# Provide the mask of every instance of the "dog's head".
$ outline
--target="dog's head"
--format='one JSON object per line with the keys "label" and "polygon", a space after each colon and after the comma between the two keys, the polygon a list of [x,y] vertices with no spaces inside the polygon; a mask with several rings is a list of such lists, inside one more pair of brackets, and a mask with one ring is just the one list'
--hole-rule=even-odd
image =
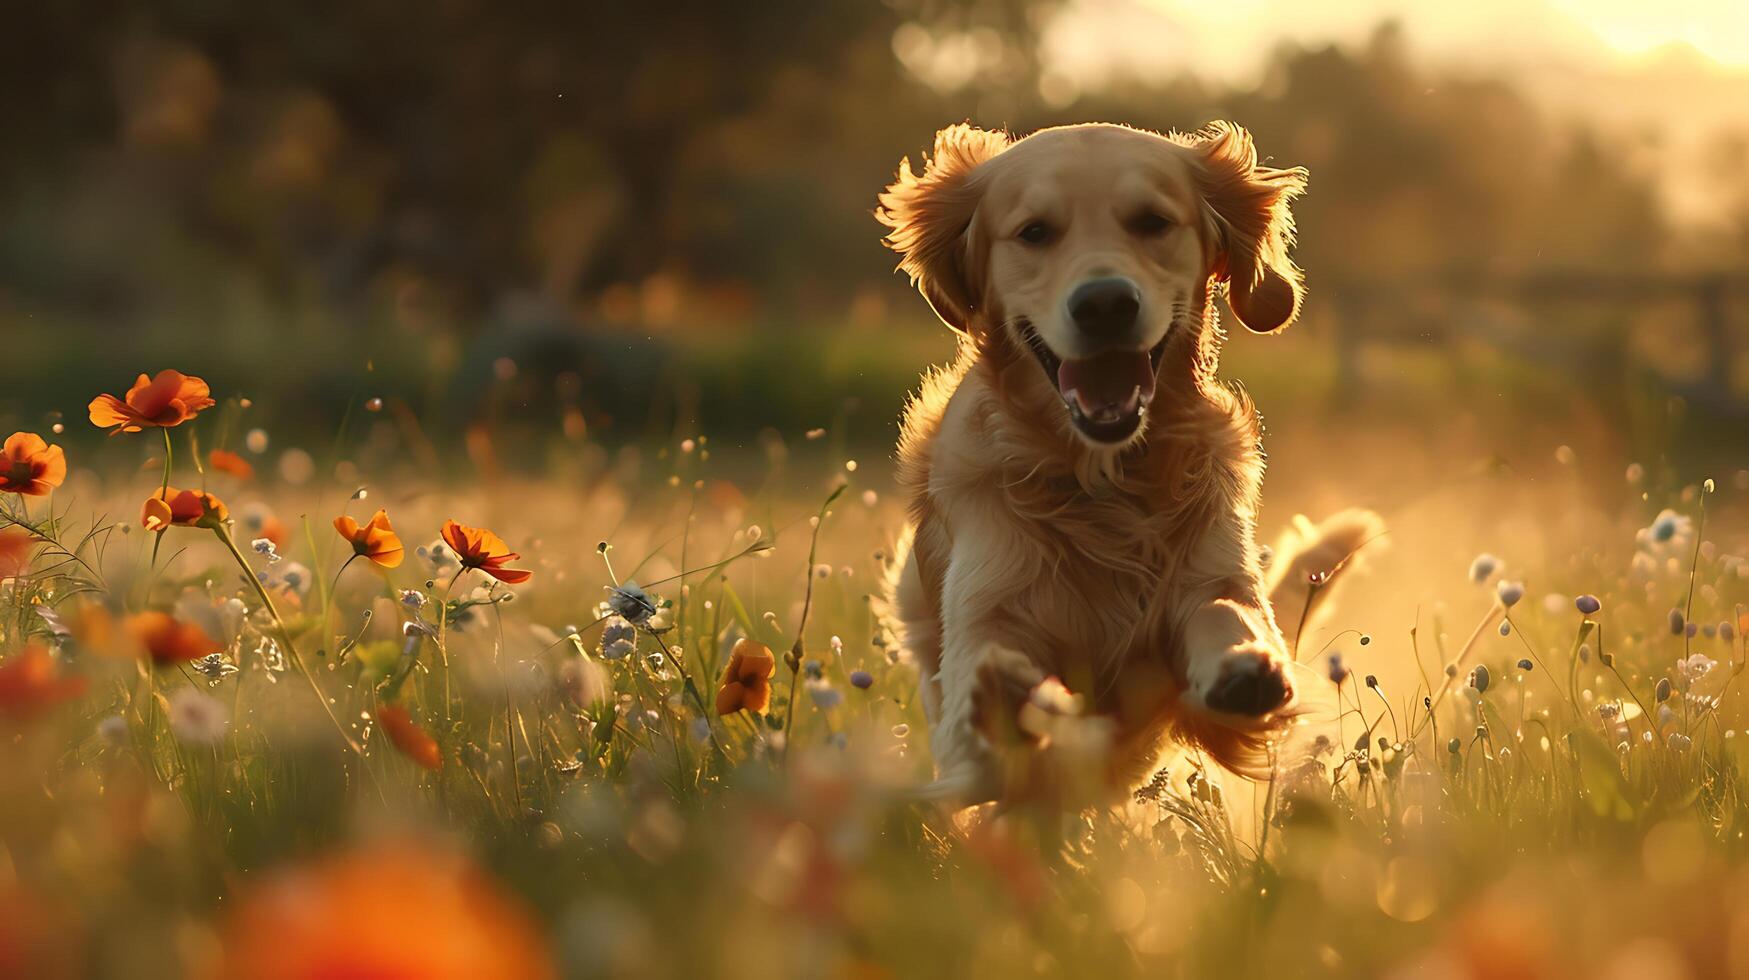
{"label": "dog's head", "polygon": [[1229,305],[1239,321],[1260,334],[1278,331],[1294,320],[1300,305],[1303,276],[1287,255],[1294,231],[1288,203],[1305,188],[1306,171],[1259,167],[1250,134],[1230,123],[1217,123],[1195,134],[1163,136],[1110,124],[1049,128],[1019,141],[963,124],[940,131],[921,175],[902,160],[896,181],[881,195],[878,218],[892,230],[886,240],[942,320],[961,332],[1005,331],[1017,349],[1031,351],[1083,440],[1102,447],[1120,447],[1140,436],[1160,375],[1161,358],[1174,331],[1200,330],[1209,281],[1225,282]]}

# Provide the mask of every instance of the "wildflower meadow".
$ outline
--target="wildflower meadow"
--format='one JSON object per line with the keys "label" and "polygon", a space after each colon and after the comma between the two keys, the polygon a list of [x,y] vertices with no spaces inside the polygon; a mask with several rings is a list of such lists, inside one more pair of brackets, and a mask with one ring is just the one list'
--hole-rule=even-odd
{"label": "wildflower meadow", "polygon": [[[395,408],[368,396],[326,448],[280,447],[240,385],[164,369],[5,442],[0,454],[0,842],[0,977],[1112,976],[1722,976],[1749,973],[1745,846],[1745,594],[1744,473],[1683,481],[1666,467],[1635,464],[1592,482],[1566,447],[1519,514],[1471,515],[1495,540],[1455,541],[1450,520],[1405,505],[1329,624],[1298,638],[1296,681],[1307,709],[1273,745],[1273,778],[1253,784],[1182,753],[1129,798],[1075,808],[953,812],[914,798],[932,770],[913,666],[894,640],[881,597],[903,515],[874,466],[843,458],[830,431],[801,432],[757,474],[725,475],[708,431],[554,461],[551,478],[433,477],[382,432]],[[1061,688],[1041,708],[1071,726],[1080,705]]]}

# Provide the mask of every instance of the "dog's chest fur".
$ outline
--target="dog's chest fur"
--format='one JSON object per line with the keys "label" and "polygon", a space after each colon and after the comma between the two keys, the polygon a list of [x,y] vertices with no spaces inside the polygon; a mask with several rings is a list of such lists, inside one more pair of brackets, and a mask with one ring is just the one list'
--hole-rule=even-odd
{"label": "dog's chest fur", "polygon": [[[916,550],[926,591],[946,607],[973,601],[989,606],[1006,639],[1072,688],[1092,694],[1096,707],[1107,708],[1140,649],[1150,651],[1158,669],[1161,652],[1171,650],[1177,624],[1167,621],[1168,597],[1179,584],[1181,558],[1223,496],[1211,483],[1210,465],[1219,455],[1205,440],[1174,437],[1172,432],[1221,432],[1229,413],[1193,389],[1160,403],[1159,434],[1121,459],[1062,452],[1074,439],[1060,426],[1061,407],[1018,383],[1036,364],[988,360],[986,350],[927,380],[908,412],[900,450],[900,475],[909,493],[917,529]],[[977,596],[955,595],[947,563],[951,554],[967,559],[979,563]],[[1193,425],[1174,425],[1174,415],[1195,414]]]}

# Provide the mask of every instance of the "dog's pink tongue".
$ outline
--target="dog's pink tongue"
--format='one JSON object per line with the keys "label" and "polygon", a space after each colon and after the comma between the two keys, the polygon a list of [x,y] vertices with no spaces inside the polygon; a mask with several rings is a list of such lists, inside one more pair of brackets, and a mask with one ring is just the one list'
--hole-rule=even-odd
{"label": "dog's pink tongue", "polygon": [[1111,351],[1080,360],[1064,360],[1060,365],[1057,379],[1060,392],[1066,397],[1074,397],[1083,413],[1090,417],[1113,412],[1134,410],[1151,398],[1156,380],[1149,357],[1145,351]]}

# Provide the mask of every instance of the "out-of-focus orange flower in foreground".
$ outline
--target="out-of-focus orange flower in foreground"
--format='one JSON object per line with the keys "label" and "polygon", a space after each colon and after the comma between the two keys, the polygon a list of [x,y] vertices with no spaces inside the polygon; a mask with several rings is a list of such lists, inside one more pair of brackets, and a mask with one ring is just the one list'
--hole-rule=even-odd
{"label": "out-of-focus orange flower in foreground", "polygon": [[393,530],[385,511],[380,508],[364,526],[350,516],[344,515],[333,520],[336,531],[352,545],[355,555],[365,557],[382,568],[394,568],[400,565],[404,557],[404,549],[401,539]]}
{"label": "out-of-focus orange flower in foreground", "polygon": [[220,449],[214,449],[208,454],[208,467],[218,471],[228,473],[244,481],[252,479],[254,474],[253,466],[237,453]]}
{"label": "out-of-focus orange flower in foreground", "polygon": [[488,530],[462,525],[452,519],[443,524],[442,537],[455,552],[464,568],[475,568],[507,584],[519,584],[527,581],[532,577],[533,571],[505,568],[504,563],[522,558],[520,554],[510,551],[508,546],[499,536]]}
{"label": "out-of-focus orange flower in foreground", "polygon": [[0,448],[0,492],[15,493],[30,496],[44,496],[64,481],[67,470],[64,454],[59,446],[50,445],[38,435],[20,431],[11,435]]}
{"label": "out-of-focus orange flower in foreground", "polygon": [[404,845],[338,856],[245,881],[238,903],[223,932],[222,980],[323,980],[345,977],[409,980],[549,980],[557,975],[548,946],[525,907],[462,857]]}
{"label": "out-of-focus orange flower in foreground", "polygon": [[173,370],[165,370],[150,378],[142,373],[123,399],[107,394],[100,395],[89,404],[89,418],[95,426],[111,429],[112,435],[124,432],[137,432],[149,427],[173,427],[193,418],[201,411],[216,404],[205,380]]}
{"label": "out-of-focus orange flower in foreground", "polygon": [[223,646],[192,623],[181,621],[166,613],[157,611],[147,611],[126,617],[125,629],[140,651],[158,665],[169,665],[197,659],[222,650]]}
{"label": "out-of-focus orange flower in foreground", "polygon": [[21,573],[28,564],[30,552],[35,544],[35,538],[26,531],[10,529],[0,530],[0,580],[14,577]]}
{"label": "out-of-focus orange flower in foreground", "polygon": [[142,506],[141,525],[148,531],[161,532],[171,526],[220,528],[229,516],[228,509],[218,497],[210,493],[169,487],[154,492]]}
{"label": "out-of-focus orange flower in foreground", "polygon": [[64,675],[59,664],[42,645],[32,643],[26,646],[0,664],[0,719],[23,720],[37,715],[65,701],[82,696],[87,688],[87,678]]}
{"label": "out-of-focus orange flower in foreground", "polygon": [[770,679],[775,670],[775,659],[769,648],[742,637],[735,645],[716,697],[716,708],[719,715],[728,715],[743,710],[758,712],[765,710],[769,704],[771,695]]}
{"label": "out-of-focus orange flower in foreground", "polygon": [[442,768],[442,757],[440,748],[434,738],[417,725],[406,710],[398,705],[388,704],[379,706],[375,712],[375,718],[385,734],[397,749],[422,768],[435,772]]}

